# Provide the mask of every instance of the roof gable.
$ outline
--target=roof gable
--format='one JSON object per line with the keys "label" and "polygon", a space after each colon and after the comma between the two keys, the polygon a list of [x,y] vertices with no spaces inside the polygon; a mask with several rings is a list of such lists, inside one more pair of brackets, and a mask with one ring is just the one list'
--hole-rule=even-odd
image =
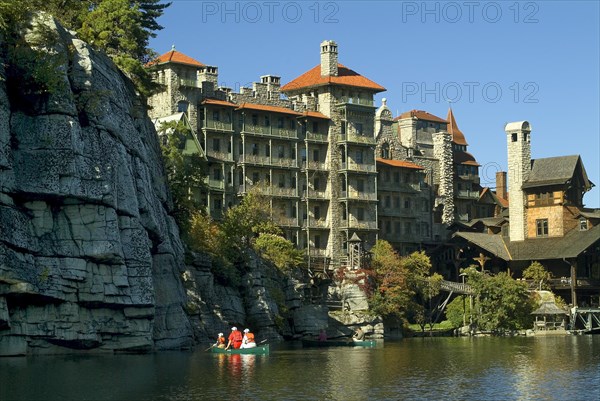
{"label": "roof gable", "polygon": [[403,113],[399,116],[393,119],[396,121],[403,119],[410,118],[415,118],[421,120],[439,123],[447,123],[449,122],[428,112],[421,110],[414,109]]}
{"label": "roof gable", "polygon": [[448,124],[448,131],[452,136],[452,140],[455,144],[468,146],[468,144],[463,134],[458,127],[454,116],[451,107],[448,112],[447,118]]}
{"label": "roof gable", "polygon": [[153,65],[169,63],[174,63],[188,65],[198,67],[202,67],[206,66],[206,65],[174,49],[173,49],[168,52],[163,54],[153,61],[147,64],[149,65]]}
{"label": "roof gable", "polygon": [[543,186],[558,185],[563,185],[572,180],[576,174],[580,174],[580,178],[586,188],[590,188],[593,184],[588,179],[583,164],[579,155],[572,155],[570,156],[565,156],[535,159],[531,163],[531,170],[527,179],[523,184],[523,189]]}
{"label": "roof gable", "polygon": [[281,87],[281,91],[285,92],[294,91],[299,89],[329,85],[340,85],[363,88],[371,90],[375,92],[381,92],[386,90],[384,87],[348,68],[338,63],[338,76],[322,76],[320,64]]}

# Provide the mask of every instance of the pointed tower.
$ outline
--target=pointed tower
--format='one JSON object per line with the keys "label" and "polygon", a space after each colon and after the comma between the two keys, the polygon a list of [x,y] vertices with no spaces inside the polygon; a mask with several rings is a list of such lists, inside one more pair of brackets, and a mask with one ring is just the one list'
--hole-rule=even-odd
{"label": "pointed tower", "polygon": [[529,122],[524,121],[508,123],[505,127],[505,131],[507,138],[508,164],[508,183],[510,236],[510,241],[523,241],[526,236],[526,220],[525,197],[522,187],[523,182],[528,179],[531,168],[530,134],[531,130]]}
{"label": "pointed tower", "polygon": [[447,116],[448,126],[448,132],[452,135],[452,143],[463,146],[469,146],[463,134],[458,127],[453,112],[450,107]]}

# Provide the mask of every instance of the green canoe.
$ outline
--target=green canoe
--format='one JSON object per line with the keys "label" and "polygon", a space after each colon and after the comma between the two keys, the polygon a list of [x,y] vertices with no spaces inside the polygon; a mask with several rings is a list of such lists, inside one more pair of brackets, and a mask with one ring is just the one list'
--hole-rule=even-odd
{"label": "green canoe", "polygon": [[376,345],[376,341],[374,340],[353,341],[352,339],[328,340],[320,341],[316,339],[302,339],[302,345],[305,347],[319,347],[342,346],[350,346],[354,347],[357,346],[368,347],[372,347]]}
{"label": "green canoe", "polygon": [[261,355],[265,355],[269,354],[269,345],[268,344],[264,345],[261,345],[254,348],[235,349],[231,348],[226,350],[222,348],[212,347],[210,352],[217,354],[230,354],[228,355],[237,354],[248,354]]}

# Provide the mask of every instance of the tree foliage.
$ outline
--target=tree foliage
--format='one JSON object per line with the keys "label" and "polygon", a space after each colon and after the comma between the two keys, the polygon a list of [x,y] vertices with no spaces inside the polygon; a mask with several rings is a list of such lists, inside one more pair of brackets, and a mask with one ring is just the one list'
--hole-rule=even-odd
{"label": "tree foliage", "polygon": [[184,234],[188,233],[193,214],[200,212],[202,207],[195,192],[200,192],[205,189],[206,163],[197,153],[185,154],[181,151],[184,149],[186,140],[192,136],[191,130],[182,121],[163,123],[158,131],[167,139],[166,144],[161,146],[169,187],[173,196],[174,208],[173,214]]}
{"label": "tree foliage", "polygon": [[550,290],[550,280],[552,279],[552,275],[540,262],[534,261],[524,270],[522,276],[526,279],[531,279],[535,283],[535,287],[540,290]]}
{"label": "tree foliage", "polygon": [[[32,12],[45,11],[61,22],[66,28],[77,32],[81,38],[97,49],[106,52],[122,70],[126,74],[133,80],[140,93],[147,96],[156,88],[144,66],[148,62],[155,57],[155,53],[149,48],[149,39],[156,36],[156,31],[162,29],[157,20],[171,3],[162,3],[158,0],[24,0],[18,1],[0,0],[0,29],[5,39],[5,46],[9,49],[19,42],[9,40],[18,36],[13,33],[20,33],[30,20]],[[26,69],[32,69],[44,62],[44,58],[36,60],[34,59],[26,64]]]}
{"label": "tree foliage", "polygon": [[446,319],[451,322],[453,327],[461,327],[465,323],[469,322],[469,317],[471,314],[471,304],[468,296],[462,295],[454,298],[447,306],[445,311]]}
{"label": "tree foliage", "polygon": [[266,259],[270,261],[278,268],[283,271],[288,271],[302,265],[304,261],[303,252],[297,249],[292,242],[279,235],[268,233],[262,233],[254,240],[254,248]]}
{"label": "tree foliage", "polygon": [[509,331],[531,327],[532,321],[531,313],[534,309],[535,304],[525,282],[514,280],[507,272],[501,272],[493,276],[470,269],[468,273],[469,282],[476,295],[474,320],[479,328],[485,330],[500,334]]}

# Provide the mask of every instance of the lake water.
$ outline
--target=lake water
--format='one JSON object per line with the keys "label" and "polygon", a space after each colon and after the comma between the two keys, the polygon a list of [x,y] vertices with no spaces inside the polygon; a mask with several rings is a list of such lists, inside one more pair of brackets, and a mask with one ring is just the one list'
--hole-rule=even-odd
{"label": "lake water", "polygon": [[565,336],[540,338],[529,337],[507,338],[434,338],[387,341],[374,348],[324,348],[304,349],[298,344],[273,345],[269,356],[239,355],[213,355],[201,349],[191,352],[166,352],[147,355],[43,356],[20,358],[0,358],[0,400],[299,400],[576,400],[600,400],[600,336]]}

